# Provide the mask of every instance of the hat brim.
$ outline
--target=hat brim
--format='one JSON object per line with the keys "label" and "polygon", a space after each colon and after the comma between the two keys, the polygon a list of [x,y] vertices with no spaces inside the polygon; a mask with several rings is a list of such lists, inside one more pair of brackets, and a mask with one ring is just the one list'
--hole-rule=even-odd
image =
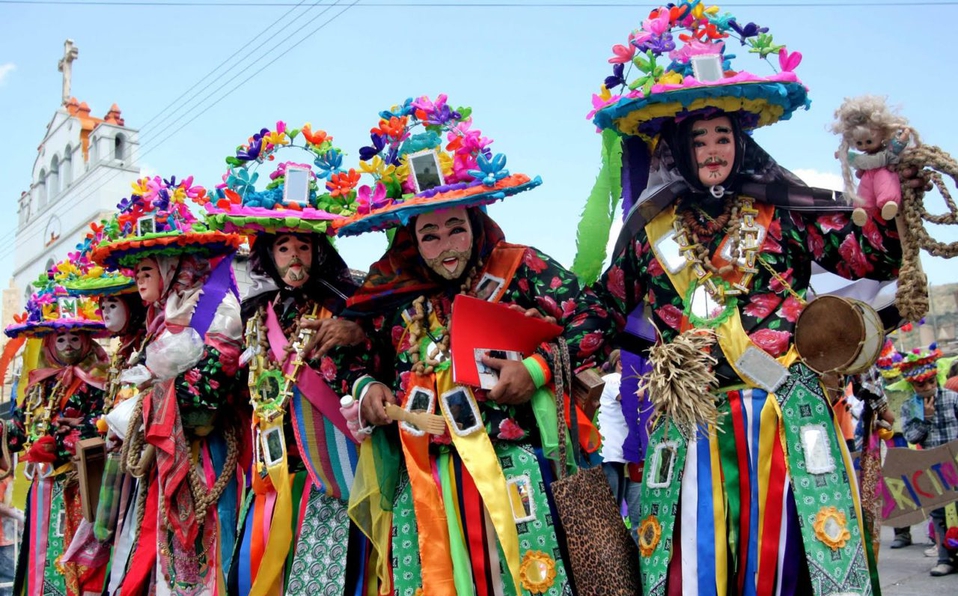
{"label": "hat brim", "polygon": [[525,174],[514,174],[498,181],[493,187],[482,184],[435,193],[430,196],[417,196],[393,203],[383,208],[367,214],[360,214],[344,220],[335,222],[333,226],[339,236],[348,236],[387,229],[404,225],[412,218],[423,213],[456,207],[469,207],[487,205],[504,198],[539,186],[543,182],[539,176],[531,179]]}
{"label": "hat brim", "polygon": [[210,227],[221,231],[252,236],[262,233],[276,234],[281,233],[301,233],[332,234],[333,230],[330,224],[335,221],[346,220],[343,216],[307,207],[301,210],[285,209],[268,209],[257,207],[244,207],[234,208],[229,212],[208,208],[206,219]]}
{"label": "hat brim", "polygon": [[187,254],[194,254],[212,258],[218,256],[235,252],[243,242],[242,236],[216,231],[206,232],[168,232],[123,239],[99,245],[92,255],[94,261],[101,265],[115,269],[122,268],[132,268],[144,258],[162,256],[172,257]]}
{"label": "hat brim", "polygon": [[12,339],[22,336],[33,337],[42,337],[54,333],[66,331],[83,332],[89,332],[92,336],[97,338],[106,337],[111,335],[102,322],[95,322],[84,319],[73,319],[69,320],[60,320],[46,321],[39,323],[27,323],[8,326],[5,330],[5,334]]}
{"label": "hat brim", "polygon": [[653,142],[666,122],[697,111],[712,108],[731,113],[742,112],[752,116],[746,123],[745,129],[753,129],[787,119],[799,108],[806,108],[810,105],[807,90],[793,73],[785,72],[763,80],[743,72],[720,83],[705,84],[694,82],[690,85],[656,85],[648,96],[625,97],[610,105],[595,112],[593,120],[598,127],[604,129],[611,128],[623,135],[639,136],[649,143]]}
{"label": "hat brim", "polygon": [[135,280],[125,276],[113,278],[104,278],[86,279],[70,281],[65,281],[61,284],[69,293],[74,295],[97,296],[121,294],[135,291]]}

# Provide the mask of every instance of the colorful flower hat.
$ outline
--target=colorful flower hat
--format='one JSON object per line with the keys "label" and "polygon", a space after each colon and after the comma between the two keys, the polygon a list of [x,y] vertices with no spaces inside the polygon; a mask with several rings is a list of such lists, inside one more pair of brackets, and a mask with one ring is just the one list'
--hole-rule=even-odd
{"label": "colorful flower hat", "polygon": [[207,192],[203,187],[192,185],[192,176],[177,182],[175,176],[168,181],[157,176],[142,178],[133,184],[134,191],[129,199],[123,199],[118,205],[119,212],[114,220],[104,224],[103,239],[91,254],[95,263],[115,269],[132,268],[143,258],[154,256],[176,256],[184,254],[195,254],[212,257],[234,252],[243,242],[242,236],[210,230],[191,213],[186,203],[187,198],[200,205],[208,203]]}
{"label": "colorful flower hat", "polygon": [[[749,130],[789,118],[794,111],[810,105],[806,89],[793,71],[803,58],[799,52],[790,53],[783,45],[776,44],[767,28],[751,23],[743,25],[730,13],[719,14],[718,6],[705,7],[700,0],[681,0],[673,6],[654,9],[639,29],[629,35],[627,45],[615,45],[609,62],[613,64],[613,74],[606,78],[599,94],[593,96],[593,109],[588,116],[601,129],[613,129],[623,135],[637,135],[650,144],[654,143],[664,123],[709,108],[740,114],[743,128]],[[732,62],[736,57],[725,44],[731,39],[739,41],[741,49],[768,62],[774,73],[763,77],[743,70],[733,70]],[[778,56],[778,69],[767,59],[774,54]]]}
{"label": "colorful flower hat", "polygon": [[542,181],[538,176],[532,179],[523,174],[511,174],[506,168],[505,154],[493,154],[489,147],[492,141],[472,127],[471,108],[450,108],[445,95],[439,95],[434,102],[425,96],[415,100],[407,99],[403,104],[382,112],[377,126],[371,129],[371,145],[360,149],[360,169],[372,179],[370,184],[359,187],[357,213],[346,220],[333,223],[339,235],[346,236],[404,225],[414,216],[441,208],[485,205],[540,185]]}
{"label": "colorful flower hat", "polygon": [[938,374],[937,361],[942,355],[941,351],[937,348],[937,344],[932,343],[927,350],[916,349],[909,353],[903,355],[903,359],[898,365],[899,370],[903,378],[911,383],[920,382],[936,376]]}
{"label": "colorful flower hat", "polygon": [[104,220],[99,223],[90,223],[90,229],[83,241],[76,246],[76,251],[68,254],[68,259],[57,264],[52,271],[54,282],[62,286],[71,294],[97,296],[132,292],[136,291],[134,279],[118,270],[108,269],[94,263],[91,259],[91,254],[104,238],[104,231],[108,225],[117,225]]}
{"label": "colorful flower hat", "polygon": [[32,284],[38,289],[27,302],[25,313],[14,316],[15,323],[5,329],[5,334],[13,339],[22,335],[30,337],[41,337],[48,334],[63,331],[84,331],[92,333],[96,337],[105,337],[109,335],[102,320],[96,299],[92,297],[71,295],[65,288],[54,281],[54,272],[59,269],[57,264],[50,271],[43,274]]}
{"label": "colorful flower hat", "polygon": [[902,355],[896,350],[892,341],[886,338],[885,342],[877,360],[876,365],[881,375],[886,379],[893,379],[900,376],[898,365],[903,359]]}
{"label": "colorful flower hat", "polygon": [[[227,156],[228,171],[223,177],[224,183],[217,188],[217,200],[206,205],[208,223],[212,228],[249,235],[287,231],[331,233],[330,222],[343,219],[355,212],[356,195],[355,187],[361,177],[355,170],[342,170],[343,152],[332,145],[333,138],[321,130],[313,132],[309,123],[298,129],[287,129],[286,124],[281,121],[276,123],[276,130],[262,129],[236,150],[235,156]],[[255,188],[260,174],[255,171],[262,163],[275,160],[278,149],[295,147],[310,153],[311,163],[281,162],[269,176],[270,181],[261,191]]]}

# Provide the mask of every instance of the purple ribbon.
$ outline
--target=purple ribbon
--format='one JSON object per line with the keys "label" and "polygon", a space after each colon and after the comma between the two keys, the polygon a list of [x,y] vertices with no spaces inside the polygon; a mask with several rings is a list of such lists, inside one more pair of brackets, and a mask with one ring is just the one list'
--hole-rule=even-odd
{"label": "purple ribbon", "polygon": [[204,339],[211,325],[217,310],[228,292],[232,293],[238,298],[238,289],[234,273],[231,266],[235,252],[223,257],[214,269],[205,283],[191,319],[190,326]]}

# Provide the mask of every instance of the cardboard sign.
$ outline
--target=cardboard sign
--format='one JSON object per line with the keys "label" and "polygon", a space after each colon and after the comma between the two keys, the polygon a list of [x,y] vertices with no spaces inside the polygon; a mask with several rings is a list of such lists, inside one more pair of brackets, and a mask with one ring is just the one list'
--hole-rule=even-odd
{"label": "cardboard sign", "polygon": [[898,527],[910,526],[921,522],[928,518],[931,511],[958,500],[958,441],[953,441],[937,448],[924,450],[901,448],[889,448],[883,467],[883,478],[879,489],[883,496],[882,516],[885,523]]}
{"label": "cardboard sign", "polygon": [[451,349],[453,356],[453,375],[456,383],[476,387],[480,387],[480,373],[475,354],[476,349],[488,350],[515,351],[528,357],[541,343],[552,340],[562,332],[562,327],[539,318],[531,317],[500,303],[489,302],[463,295],[455,297],[451,321]]}

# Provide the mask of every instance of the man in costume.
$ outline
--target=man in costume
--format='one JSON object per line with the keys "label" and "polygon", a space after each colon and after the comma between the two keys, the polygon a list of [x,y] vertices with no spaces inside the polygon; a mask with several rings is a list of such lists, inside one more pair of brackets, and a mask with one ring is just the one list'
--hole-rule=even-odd
{"label": "man in costume", "polygon": [[124,594],[226,594],[225,573],[232,555],[238,514],[244,488],[241,438],[244,425],[239,408],[237,373],[242,334],[239,305],[231,263],[242,237],[208,230],[188,211],[186,200],[205,202],[206,190],[192,184],[192,178],[163,180],[159,176],[136,181],[131,197],[120,202],[116,223],[105,230],[106,237],[93,252],[93,260],[106,267],[133,269],[138,293],[147,307],[145,344],[120,380],[138,388],[123,449],[128,471],[141,479],[130,519],[135,519],[137,539],[128,561],[113,561],[127,569],[119,590]]}
{"label": "man in costume", "polygon": [[[96,426],[105,439],[106,459],[100,477],[100,486],[86,486],[92,494],[98,494],[97,506],[93,523],[83,523],[66,550],[64,560],[97,567],[106,567],[113,555],[120,563],[112,566],[106,590],[112,594],[121,582],[134,537],[132,531],[123,534],[124,515],[132,503],[136,488],[136,480],[125,471],[121,461],[122,445],[129,423],[130,404],[120,406],[133,395],[133,387],[121,387],[120,375],[129,365],[134,352],[143,350],[146,309],[138,293],[133,279],[118,271],[105,269],[90,261],[92,252],[102,240],[106,228],[119,225],[115,220],[91,224],[89,232],[68,259],[55,267],[54,280],[72,294],[97,299],[106,330],[118,341],[107,371],[103,408]],[[119,534],[120,540],[113,540]]]}
{"label": "man in costume", "polygon": [[[419,416],[419,423],[401,422],[398,433],[405,466],[387,466],[387,454],[375,440],[395,430],[381,427],[363,447],[364,456],[375,447],[379,478],[371,478],[359,470],[349,511],[370,536],[378,552],[392,554],[391,593],[399,595],[571,594],[571,587],[563,543],[557,535],[548,486],[554,476],[558,442],[557,396],[551,389],[552,374],[571,358],[573,367],[592,358],[601,333],[588,326],[590,309],[600,308],[590,292],[581,293],[575,276],[532,247],[510,244],[481,206],[539,185],[541,180],[505,170],[505,155],[491,153],[488,139],[472,126],[469,108],[452,109],[443,94],[433,101],[424,96],[380,113],[381,119],[372,132],[372,146],[361,149],[362,169],[373,177],[371,184],[360,188],[360,212],[338,228],[341,236],[396,227],[390,248],[372,267],[362,286],[349,300],[350,310],[372,316],[374,330],[391,346],[395,376],[383,379],[395,392],[395,401],[407,412]],[[498,380],[481,387],[458,381],[453,366],[451,318],[454,305],[479,294],[480,287],[487,301],[553,317],[560,325],[568,350],[544,343],[523,361],[495,358],[470,348],[464,363],[495,370]],[[363,422],[384,426],[406,417],[372,389],[359,391]],[[560,392],[559,404],[579,420],[572,435],[593,453],[597,447],[596,432],[577,405]],[[418,176],[417,160],[439,163],[440,186]],[[392,523],[380,521],[369,510],[391,510]],[[496,326],[495,318],[482,324]]]}
{"label": "man in costume", "polygon": [[[901,414],[904,435],[907,441],[926,449],[937,447],[958,439],[958,393],[939,386],[939,374],[937,362],[942,353],[933,344],[928,351],[906,354],[898,366],[902,375],[911,385],[915,394],[902,405]],[[943,507],[931,511],[930,515],[937,538],[937,564],[929,571],[932,576],[944,576],[955,572],[958,564],[946,545],[946,513]]]}
{"label": "man in costume", "polygon": [[79,487],[74,460],[79,441],[98,436],[96,422],[102,409],[108,357],[94,339],[105,334],[95,301],[71,296],[52,281],[52,271],[37,282],[38,291],[28,300],[26,316],[5,330],[8,336],[34,338],[41,343],[38,365],[29,372],[23,399],[14,409],[13,418],[7,431],[10,452],[22,452],[21,461],[26,462],[25,474],[32,480],[26,512],[26,522],[17,570],[14,592],[37,596],[54,593],[76,596],[99,592],[103,587],[104,569],[61,561],[64,551],[73,539],[82,518]]}
{"label": "man in costume", "polygon": [[[785,118],[808,103],[805,89],[793,71],[801,56],[775,44],[766,29],[693,2],[679,2],[676,7],[655,9],[610,62],[629,62],[635,55],[645,78],[627,83],[618,64],[606,85],[624,89],[616,96],[606,87],[594,100],[594,123],[624,136],[623,186],[627,197],[638,195],[648,175],[648,186],[627,219],[611,263],[596,288],[621,332],[630,313],[647,303],[661,340],[648,354],[653,368],[646,387],[658,415],[653,423],[644,474],[639,534],[643,588],[647,594],[708,593],[870,593],[878,586],[857,494],[848,480],[854,476],[843,439],[836,429],[820,378],[800,360],[794,344],[796,318],[804,307],[813,262],[846,278],[890,279],[896,275],[902,256],[894,224],[872,216],[861,229],[851,224],[851,207],[827,192],[809,188],[773,161],[746,132]],[[736,39],[761,56],[780,53],[782,71],[764,78],[732,67],[725,42]]]}
{"label": "man in costume", "polygon": [[[221,193],[226,200],[207,206],[207,219],[212,227],[247,235],[252,245],[248,271],[255,285],[242,304],[246,323],[246,350],[242,360],[248,364],[255,451],[252,485],[241,521],[238,553],[231,575],[231,593],[243,595],[366,594],[367,542],[350,521],[346,510],[359,449],[340,410],[340,396],[351,392],[354,382],[373,365],[372,350],[359,326],[338,317],[356,286],[345,264],[327,238],[330,223],[351,211],[356,192],[344,182],[349,173],[337,167],[342,155],[325,131],[313,131],[309,125],[289,133],[281,121],[274,131],[260,132],[263,142],[255,153],[254,141],[237,149]],[[280,163],[267,190],[256,191],[252,170],[274,157],[281,147],[296,147],[311,155],[312,165]],[[331,179],[322,189],[320,176]]]}

